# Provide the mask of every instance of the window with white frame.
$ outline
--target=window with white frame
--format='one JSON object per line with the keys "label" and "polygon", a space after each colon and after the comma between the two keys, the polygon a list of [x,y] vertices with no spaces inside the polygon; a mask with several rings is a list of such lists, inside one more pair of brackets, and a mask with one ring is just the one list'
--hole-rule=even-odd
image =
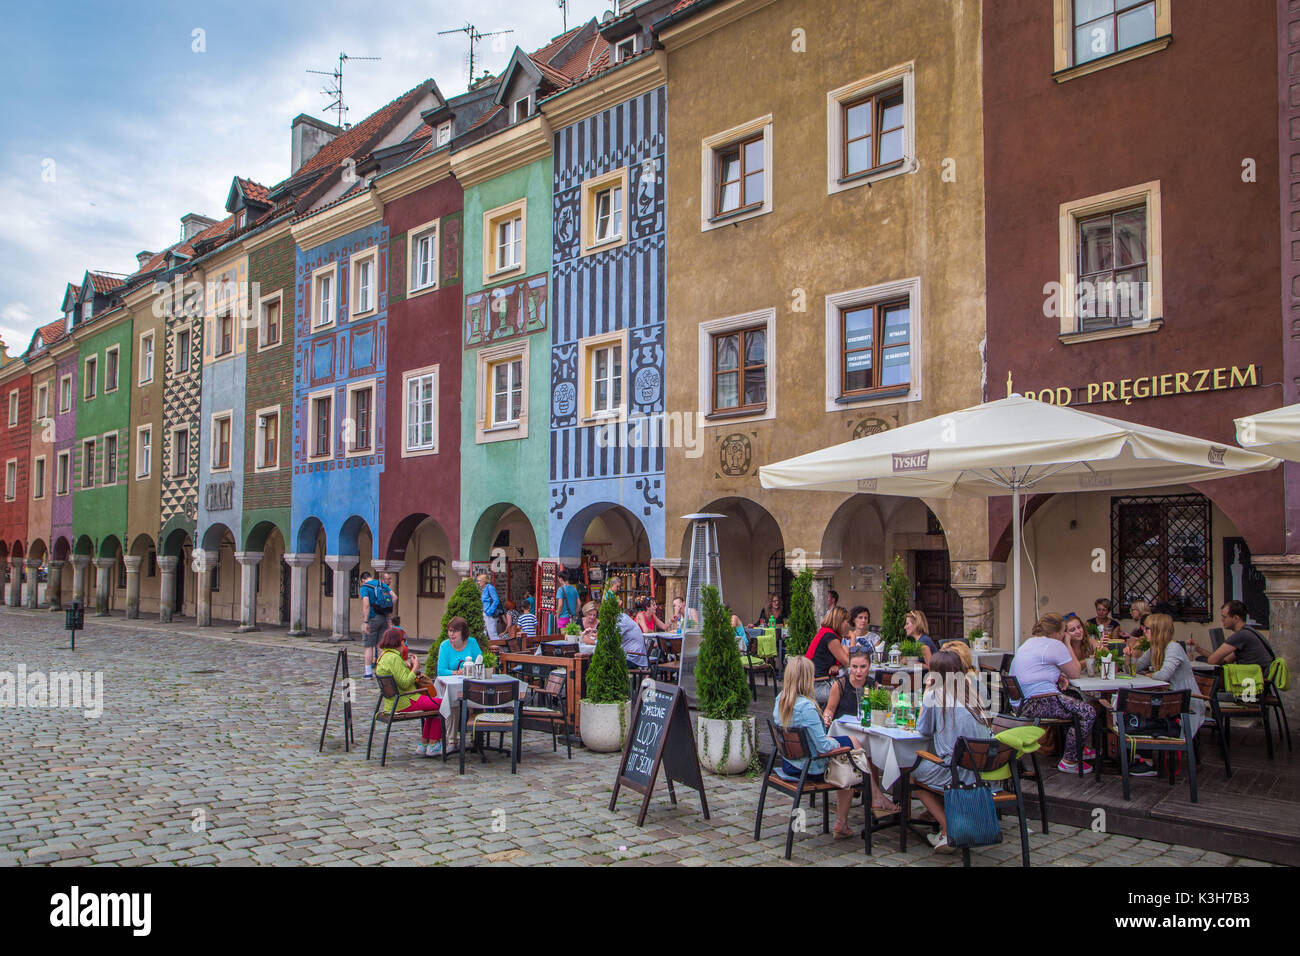
{"label": "window with white frame", "polygon": [[18,464],[16,459],[11,459],[6,462],[5,473],[5,497],[6,501],[13,501],[16,497],[17,483],[17,474]]}
{"label": "window with white frame", "polygon": [[104,435],[104,443],[103,484],[107,486],[116,484],[118,479],[118,436],[115,431]]}
{"label": "window with white frame", "polygon": [[259,350],[270,348],[280,344],[282,336],[282,298],[279,292],[272,296],[262,299],[260,303],[259,330]]}
{"label": "window with white frame", "polygon": [[750,420],[769,419],[775,416],[775,373],[776,355],[774,349],[775,311],[770,309],[701,323],[699,327],[699,391],[702,407],[708,409],[705,419],[720,420],[737,418]]}
{"label": "window with white frame", "polygon": [[279,468],[280,416],[279,407],[259,409],[256,414],[256,455],[255,468],[260,471],[271,471]]}
{"label": "window with white frame", "polygon": [[624,244],[627,240],[625,206],[628,174],[627,167],[619,169],[584,182],[581,196],[582,250],[584,254]]}
{"label": "window with white frame", "polygon": [[438,407],[438,365],[428,368],[413,370],[403,373],[403,384],[405,395],[405,429],[404,454],[434,454],[438,449],[437,411]]}
{"label": "window with white frame", "polygon": [[447,144],[450,140],[451,136],[451,122],[447,121],[439,124],[436,130],[436,146],[440,147]]}
{"label": "window with white frame", "polygon": [[767,213],[772,210],[773,193],[772,176],[772,117],[768,115],[706,138],[702,143],[702,229],[706,230]]}
{"label": "window with white frame", "polygon": [[151,474],[152,464],[152,425],[145,425],[137,427],[136,460],[136,479],[149,478]]}
{"label": "window with white frame", "polygon": [[138,381],[141,385],[152,382],[154,375],[154,344],[155,338],[154,333],[150,331],[141,335],[139,340]]}
{"label": "window with white frame", "polygon": [[1059,295],[1060,339],[1066,343],[1154,331],[1163,325],[1162,243],[1160,182],[1154,181],[1062,204],[1059,217],[1060,267]]}
{"label": "window with white frame", "polygon": [[377,274],[378,252],[374,251],[355,256],[351,259],[351,291],[352,295],[351,312],[353,316],[362,315],[377,311]]}
{"label": "window with white frame", "polygon": [[20,395],[19,390],[15,388],[10,391],[8,397],[8,427],[13,428],[19,424],[19,417]]}
{"label": "window with white frame", "polygon": [[49,388],[48,384],[42,384],[37,387],[36,417],[38,421],[42,421],[49,416]]}
{"label": "window with white frame", "polygon": [[211,451],[212,471],[218,471],[229,470],[231,463],[231,448],[232,414],[229,410],[213,415],[211,422],[211,435],[212,447]]}
{"label": "window with white frame", "polygon": [[95,486],[96,468],[96,443],[95,439],[84,439],[82,445],[82,488],[91,488]]}
{"label": "window with white frame", "polygon": [[438,283],[438,222],[434,221],[411,230],[408,240],[408,292],[414,293],[436,288]]}
{"label": "window with white frame", "polygon": [[310,458],[317,459],[331,457],[332,451],[333,392],[327,391],[309,396],[310,431],[308,437]]}
{"label": "window with white frame", "polygon": [[71,451],[62,451],[57,454],[56,461],[56,495],[66,495],[70,492],[71,472]]}
{"label": "window with white frame", "polygon": [[46,458],[43,456],[39,456],[33,459],[32,483],[33,481],[33,497],[36,499],[44,499],[46,494],[45,488],[46,482]]}
{"label": "window with white frame", "polygon": [[85,360],[83,371],[83,399],[90,400],[96,398],[98,381],[98,356],[91,356]]}
{"label": "window with white frame", "polygon": [[66,413],[70,411],[72,407],[73,385],[73,375],[70,373],[62,376],[59,381],[59,409],[60,413]]}
{"label": "window with white frame", "polygon": [[188,372],[191,366],[191,346],[192,338],[190,329],[186,327],[176,331],[174,337],[175,366],[177,373]]}
{"label": "window with white frame", "polygon": [[1054,0],[1054,71],[1059,82],[1164,49],[1171,40],[1171,0]]}
{"label": "window with white frame", "polygon": [[348,441],[347,450],[349,454],[371,454],[374,450],[374,401],[375,389],[372,381],[349,386],[347,391],[348,405],[348,423],[346,429]]}
{"label": "window with white frame", "polygon": [[826,297],[826,411],[837,411],[851,404],[914,401],[920,399],[920,279],[913,277],[865,288],[831,294]]}
{"label": "window with white frame", "polygon": [[625,403],[627,372],[627,331],[618,332],[582,340],[579,344],[581,363],[579,370],[579,393],[582,397],[582,413],[585,420],[619,416],[626,411]]}
{"label": "window with white frame", "polygon": [[638,36],[634,34],[615,43],[615,52],[614,63],[620,63],[629,58],[636,55],[638,51]]}
{"label": "window with white frame", "polygon": [[914,83],[914,65],[910,62],[886,70],[831,91],[827,95],[828,193],[836,193],[893,176],[916,171]]}
{"label": "window with white frame", "polygon": [[172,429],[171,452],[171,475],[176,478],[188,476],[189,472],[190,447],[188,426]]}
{"label": "window with white frame", "polygon": [[532,112],[532,95],[516,99],[512,105],[512,123],[516,123],[528,118]]}
{"label": "window with white frame", "polygon": [[521,200],[489,211],[484,214],[484,284],[523,272],[526,257],[525,243],[526,217],[526,200]]}
{"label": "window with white frame", "polygon": [[335,317],[335,268],[331,266],[319,271],[313,276],[313,295],[312,328],[320,328],[333,324]]}
{"label": "window with white frame", "polygon": [[116,391],[119,385],[119,347],[114,346],[107,349],[105,353],[105,386],[104,390],[106,394]]}
{"label": "window with white frame", "polygon": [[82,322],[89,321],[93,316],[93,300],[86,300],[82,306]]}
{"label": "window with white frame", "polygon": [[507,344],[478,350],[477,379],[478,384],[476,441],[480,443],[527,438],[528,402],[528,342]]}

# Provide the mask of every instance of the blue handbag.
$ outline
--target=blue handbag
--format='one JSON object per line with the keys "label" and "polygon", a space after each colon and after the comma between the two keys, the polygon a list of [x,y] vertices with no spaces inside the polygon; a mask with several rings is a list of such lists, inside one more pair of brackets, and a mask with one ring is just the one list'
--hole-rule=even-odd
{"label": "blue handbag", "polygon": [[944,810],[947,822],[948,845],[956,847],[986,846],[1002,842],[1002,832],[991,791],[986,787],[977,785],[972,787],[951,786],[944,793]]}

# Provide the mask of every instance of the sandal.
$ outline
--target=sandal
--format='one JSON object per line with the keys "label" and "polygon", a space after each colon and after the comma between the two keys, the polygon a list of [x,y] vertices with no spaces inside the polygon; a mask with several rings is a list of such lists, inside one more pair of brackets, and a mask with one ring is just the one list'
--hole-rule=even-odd
{"label": "sandal", "polygon": [[887,799],[880,803],[872,802],[872,810],[892,814],[901,812],[901,807]]}
{"label": "sandal", "polygon": [[855,835],[851,829],[846,826],[842,829],[837,821],[832,830],[833,836],[836,840],[853,838]]}

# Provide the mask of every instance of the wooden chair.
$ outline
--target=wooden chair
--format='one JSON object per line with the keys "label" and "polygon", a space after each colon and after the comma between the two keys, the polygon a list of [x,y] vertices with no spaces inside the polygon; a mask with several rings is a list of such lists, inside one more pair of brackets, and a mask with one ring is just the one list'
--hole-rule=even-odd
{"label": "wooden chair", "polygon": [[748,637],[746,645],[746,653],[742,662],[746,672],[753,700],[757,702],[756,675],[762,673],[765,688],[769,687],[769,678],[775,676],[775,670],[772,660],[763,658],[758,656],[758,637]]}
{"label": "wooden chair", "polygon": [[[765,770],[755,820],[754,841],[760,840],[766,798],[769,787],[773,787],[794,798],[787,819],[787,830],[784,857],[788,861],[791,857],[794,834],[794,821],[804,794],[814,795],[823,794],[823,833],[830,833],[829,812],[829,795],[840,789],[831,784],[807,779],[812,757],[823,757],[850,752],[851,748],[840,747],[823,754],[817,754],[807,730],[803,728],[788,729],[779,727],[769,717],[766,722],[774,745]],[[778,758],[793,763],[804,761],[798,781],[788,781],[775,772]]]}
{"label": "wooden chair", "polygon": [[[1129,767],[1129,749],[1162,752],[1182,752],[1186,759],[1191,802],[1197,802],[1196,763],[1189,721],[1181,720],[1181,736],[1175,736],[1146,733],[1130,733],[1127,728],[1128,718],[1173,719],[1190,713],[1190,691],[1145,691],[1123,688],[1118,691],[1115,709],[1115,727],[1109,731],[1118,737],[1118,748],[1125,802],[1130,799]],[[1176,777],[1172,762],[1169,771],[1171,785]]]}
{"label": "wooden chair", "polygon": [[543,686],[532,688],[521,710],[522,720],[544,723],[552,736],[553,752],[558,752],[557,726],[563,731],[568,759],[572,759],[571,731],[567,705],[568,676],[564,669],[553,669],[547,674]]}
{"label": "wooden chair", "polygon": [[[1028,702],[1016,678],[1007,674],[1001,678],[1004,695],[1013,717],[1020,717],[1024,706]],[[1072,727],[1082,752],[1084,744],[1081,726],[1078,717],[1072,715],[1069,719],[1031,717],[1025,718],[1036,726],[1061,728]],[[1083,777],[1085,761],[1081,752],[1077,768],[1078,776]],[[1101,767],[1101,756],[1099,751],[1095,761],[1097,769]],[[1062,757],[1066,756],[1064,734],[1062,740]],[[1019,700],[1019,705],[1011,705],[1012,700]]]}
{"label": "wooden chair", "polygon": [[[466,679],[463,683],[460,710],[459,773],[463,775],[465,771],[465,738],[468,731],[477,742],[478,735],[483,733],[485,740],[478,745],[482,763],[486,763],[486,737],[492,733],[504,733],[508,728],[512,734],[511,773],[516,773],[520,749],[520,736],[522,705],[519,682],[515,680],[503,681],[482,681]],[[474,705],[474,714],[470,716],[470,704]]]}
{"label": "wooden chair", "polygon": [[1226,776],[1231,779],[1232,773],[1228,750],[1228,741],[1219,708],[1218,696],[1222,691],[1222,669],[1216,667],[1213,672],[1193,671],[1199,692],[1195,697],[1206,702],[1206,716],[1201,729],[1210,728],[1214,733],[1224,762]]}
{"label": "wooden chair", "polygon": [[[1045,836],[1049,833],[1048,811],[1044,785],[1044,777],[1035,751],[1029,755],[1032,777],[1036,784],[1042,830]],[[1020,718],[1003,715],[993,716],[993,730],[995,734],[1001,730],[1008,729],[1027,724],[1032,725],[1032,720],[1028,718]],[[1018,779],[1023,783],[1027,774],[1022,767],[1017,767]],[[1023,761],[1023,757],[1016,763]]]}
{"label": "wooden chair", "polygon": [[[1232,719],[1260,720],[1263,725],[1267,755],[1270,760],[1274,759],[1274,748],[1268,712],[1270,708],[1265,702],[1272,685],[1266,681],[1263,691],[1254,701],[1248,701],[1237,698],[1223,689],[1221,675],[1219,687],[1211,702],[1211,706],[1226,743],[1230,744],[1231,723]],[[1276,689],[1271,692],[1276,696]],[[1222,667],[1218,672],[1222,675]]]}
{"label": "wooden chair", "polygon": [[[950,766],[953,787],[960,785],[959,769],[975,772],[976,786],[992,789],[986,776],[1006,768],[1010,769],[1011,792],[1001,791],[992,793],[995,810],[1014,803],[1020,829],[1023,868],[1030,866],[1028,828],[1024,810],[1019,772],[1019,763],[1015,758],[1016,750],[994,739],[976,739],[959,737],[955,744]],[[913,782],[909,773],[908,790],[904,794],[904,800],[910,801],[910,787],[916,786],[942,797],[944,790]],[[918,766],[922,759],[944,767],[942,758],[922,750],[918,755]],[[964,867],[970,867],[970,847],[961,847]]]}
{"label": "wooden chair", "polygon": [[[440,739],[445,738],[445,721],[437,711],[429,711],[421,710],[396,712],[400,692],[395,679],[390,675],[375,674],[379,689],[369,735],[366,759],[370,759],[376,722],[384,722],[386,727],[381,756],[381,767],[386,765],[386,756],[389,738],[393,724],[398,722],[427,719],[436,719],[440,727]],[[382,712],[382,703],[385,698],[391,699],[393,703],[387,712]],[[444,763],[447,758],[445,740],[442,755]]]}

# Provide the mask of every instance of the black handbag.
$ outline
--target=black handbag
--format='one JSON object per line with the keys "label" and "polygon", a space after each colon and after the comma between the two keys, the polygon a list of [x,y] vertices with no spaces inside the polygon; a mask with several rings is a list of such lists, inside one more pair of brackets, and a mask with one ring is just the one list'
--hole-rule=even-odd
{"label": "black handbag", "polygon": [[1150,737],[1182,737],[1182,725],[1179,717],[1159,718],[1146,717],[1130,714],[1123,715],[1125,733],[1129,736]]}

